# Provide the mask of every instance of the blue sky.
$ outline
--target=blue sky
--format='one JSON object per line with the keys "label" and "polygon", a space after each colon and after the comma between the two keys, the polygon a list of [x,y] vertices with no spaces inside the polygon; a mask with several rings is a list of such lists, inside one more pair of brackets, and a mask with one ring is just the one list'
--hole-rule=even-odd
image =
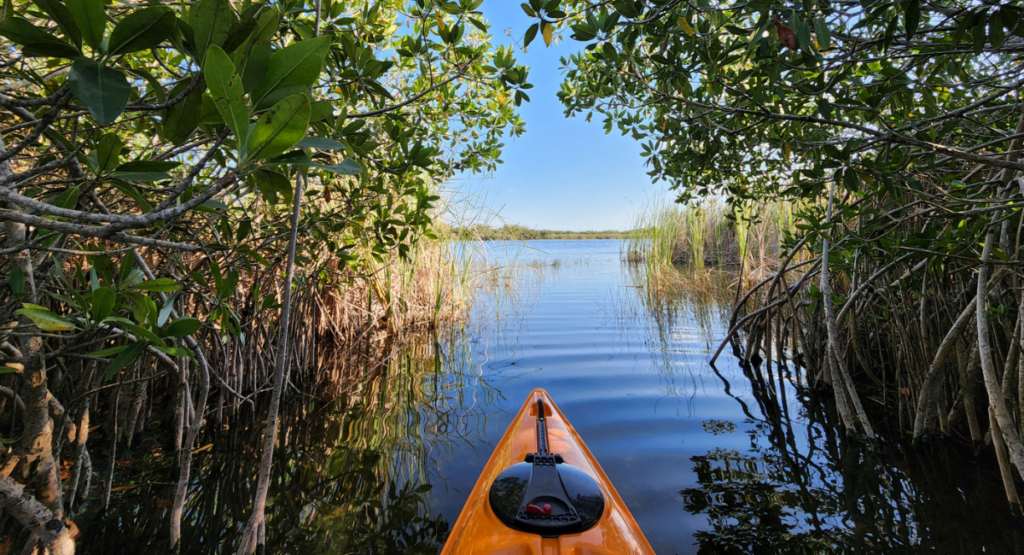
{"label": "blue sky", "polygon": [[[530,67],[531,102],[522,104],[521,113],[528,131],[519,139],[508,139],[502,158],[505,162],[489,179],[476,177],[457,183],[480,197],[505,220],[535,228],[582,231],[587,230],[628,229],[637,211],[652,198],[666,196],[664,183],[652,184],[644,169],[639,143],[615,130],[606,136],[599,116],[589,123],[582,117],[567,119],[556,95],[563,78],[559,58],[578,50],[580,44],[569,39],[546,48],[539,34],[526,53],[517,53],[519,62]],[[531,20],[523,13],[518,0],[485,0],[480,9],[489,21],[495,42],[509,43],[508,30],[520,41]]]}

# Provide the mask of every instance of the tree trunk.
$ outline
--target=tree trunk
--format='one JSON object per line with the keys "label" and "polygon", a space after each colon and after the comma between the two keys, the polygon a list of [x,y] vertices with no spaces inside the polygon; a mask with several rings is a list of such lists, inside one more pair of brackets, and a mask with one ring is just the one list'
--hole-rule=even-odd
{"label": "tree trunk", "polygon": [[279,407],[284,385],[285,370],[288,360],[290,317],[295,266],[295,260],[300,213],[305,176],[300,172],[296,185],[294,194],[291,227],[289,238],[281,319],[278,332],[278,349],[275,368],[271,403],[268,409],[259,474],[254,502],[253,512],[245,528],[238,550],[238,555],[250,555],[255,552],[261,530],[263,526],[266,501],[271,474],[278,420]]}
{"label": "tree trunk", "polygon": [[[986,286],[989,278],[990,268],[989,262],[996,237],[996,228],[991,225],[985,240],[979,269],[976,317],[978,336],[979,357],[992,415],[999,426],[1012,462],[1019,472],[1024,474],[1024,447],[1021,443],[1017,427],[1007,407],[1004,393],[1001,389],[1001,383],[996,373],[992,352],[987,309],[987,291]],[[996,213],[992,218],[996,218],[1000,215]]]}
{"label": "tree trunk", "polygon": [[[856,427],[853,413],[850,407],[851,402],[856,412],[856,418],[860,423],[866,436],[874,439],[873,430],[863,409],[851,378],[845,366],[845,362],[838,347],[838,332],[831,295],[829,268],[829,256],[830,246],[828,237],[824,236],[822,240],[821,270],[820,275],[819,288],[823,297],[822,301],[827,332],[826,356],[831,370],[832,385],[838,409],[845,425],[852,431]],[[830,186],[827,216],[826,222],[831,222],[835,182]],[[846,402],[849,395],[850,403]]]}
{"label": "tree trunk", "polygon": [[[54,425],[49,408],[50,395],[48,390],[43,351],[43,340],[37,328],[28,317],[21,316],[17,321],[23,333],[19,336],[22,366],[20,394],[24,403],[22,437],[0,466],[0,508],[10,514],[33,533],[28,545],[40,545],[44,552],[73,555],[74,546],[63,520],[63,507],[58,470],[52,451]],[[29,250],[17,250],[13,257],[13,266],[23,274],[28,303],[37,303],[32,262]],[[27,232],[25,225],[14,222],[6,222],[7,240],[11,247],[18,248],[26,244]],[[20,466],[28,484],[34,484],[35,496],[9,476]],[[12,174],[8,161],[4,160],[0,164],[0,179],[9,178]],[[0,156],[7,151],[0,136]]]}

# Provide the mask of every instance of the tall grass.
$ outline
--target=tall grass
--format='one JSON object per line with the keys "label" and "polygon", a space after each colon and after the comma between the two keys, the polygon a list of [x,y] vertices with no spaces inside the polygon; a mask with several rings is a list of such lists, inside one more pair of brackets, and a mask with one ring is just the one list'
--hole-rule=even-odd
{"label": "tall grass", "polygon": [[720,274],[738,272],[742,267],[745,280],[760,280],[778,266],[786,235],[793,229],[793,209],[789,204],[778,202],[760,205],[746,204],[733,208],[718,200],[709,200],[695,205],[679,205],[661,199],[648,204],[636,218],[631,235],[623,246],[623,259],[634,264],[641,264],[646,268],[649,280],[681,279],[706,286],[723,278]]}

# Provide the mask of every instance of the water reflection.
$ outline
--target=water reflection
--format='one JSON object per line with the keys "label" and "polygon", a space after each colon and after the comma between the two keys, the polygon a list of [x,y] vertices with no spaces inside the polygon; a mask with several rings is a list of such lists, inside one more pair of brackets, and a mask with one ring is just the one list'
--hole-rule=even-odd
{"label": "water reflection", "polygon": [[[476,442],[487,415],[473,405],[493,391],[474,373],[464,338],[452,336],[442,343],[430,335],[407,337],[402,343],[381,345],[386,357],[352,357],[343,373],[362,377],[360,381],[348,380],[331,401],[294,393],[284,406],[267,509],[267,553],[338,554],[437,553],[447,534],[450,522],[430,509],[428,476],[432,461],[456,442]],[[261,444],[262,426],[253,419],[252,409],[243,404],[238,413],[226,415],[220,433],[209,432],[204,454],[195,459],[197,470],[184,515],[182,553],[232,553],[249,513],[258,460],[255,447]],[[167,553],[167,518],[177,470],[172,457],[157,438],[137,449],[120,475],[126,481],[115,488],[112,510],[106,513],[92,505],[82,527],[85,534],[79,542],[81,553]],[[474,381],[475,398],[462,395],[467,378]]]}
{"label": "water reflection", "polygon": [[[729,304],[693,291],[649,287],[644,275],[620,264],[618,241],[545,241],[505,259],[500,253],[488,262],[505,271],[486,274],[469,323],[443,338],[426,335],[373,345],[376,355],[360,358],[340,357],[314,397],[301,392],[308,384],[290,388],[277,452],[265,535],[269,553],[437,553],[494,447],[530,389],[547,388],[600,463],[658,553],[896,553],[932,550],[942,553],[1024,553],[1021,522],[1010,517],[994,462],[946,443],[910,448],[891,430],[877,446],[866,446],[837,434],[828,395],[819,396],[800,369],[774,363],[748,368],[724,359],[717,369],[706,363],[728,323]],[[182,553],[231,553],[248,513],[262,428],[252,420],[264,412],[244,405],[219,421],[211,414],[186,513]],[[94,503],[80,544],[83,553],[165,553],[167,518],[176,472],[169,441],[158,438],[136,448],[119,475],[113,509],[104,515]]]}
{"label": "water reflection", "polygon": [[[716,448],[692,459],[697,484],[680,491],[688,513],[706,518],[706,527],[693,533],[698,553],[899,553],[929,550],[944,553],[1024,553],[1024,527],[1010,513],[993,463],[946,441],[917,447],[883,441],[870,446],[842,436],[826,407],[799,383],[790,383],[790,396],[783,390],[790,368],[775,366],[782,379],[767,381],[762,375],[774,373],[761,366],[747,369],[761,418],[744,420],[740,426],[750,442],[745,449]],[[785,406],[797,400],[795,415]]]}

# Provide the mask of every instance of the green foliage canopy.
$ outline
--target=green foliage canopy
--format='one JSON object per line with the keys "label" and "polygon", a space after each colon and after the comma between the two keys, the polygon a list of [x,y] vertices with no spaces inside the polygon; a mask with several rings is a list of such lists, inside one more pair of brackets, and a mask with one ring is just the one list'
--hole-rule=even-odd
{"label": "green foliage canopy", "polygon": [[[127,256],[111,256],[110,241],[130,248],[149,247],[165,253],[214,252],[222,264],[209,269],[215,276],[273,264],[281,252],[293,181],[304,174],[313,188],[303,214],[299,262],[353,261],[354,252],[382,261],[394,251],[403,256],[418,237],[429,235],[436,185],[460,171],[485,172],[496,169],[504,135],[520,135],[525,127],[514,111],[528,85],[528,70],[517,64],[510,49],[493,47],[478,9],[482,0],[302,3],[216,0],[138,7],[91,0],[8,2],[0,32],[6,39],[0,121],[10,173],[0,180],[4,205],[0,220],[33,226],[29,245],[62,259],[76,249],[91,253],[81,276],[36,276],[37,291],[60,295],[54,309],[11,306],[33,314],[84,322],[100,311],[105,327],[137,326],[159,347],[170,349],[161,334],[177,337],[146,294],[130,292],[148,284]],[[179,268],[166,288],[144,290],[169,292],[201,282]],[[113,306],[96,311],[97,291],[114,291]],[[31,293],[22,287],[13,296],[18,299]]]}
{"label": "green foliage canopy", "polygon": [[[552,27],[587,46],[581,53],[562,59],[568,70],[559,95],[569,114],[603,115],[606,132],[615,127],[641,141],[653,176],[678,188],[683,201],[698,195],[725,193],[733,199],[816,195],[827,180],[836,179],[851,193],[859,193],[863,183],[891,186],[910,173],[927,173],[951,188],[978,165],[1020,172],[1024,164],[1006,158],[1019,117],[1024,28],[1021,5],[1008,2],[983,3],[946,0],[936,2],[868,0],[742,1],[617,0],[608,3],[585,0],[533,0],[522,7],[542,28]],[[785,47],[779,33],[795,39],[794,48]]]}
{"label": "green foliage canopy", "polygon": [[[181,514],[190,482],[190,454],[203,421],[211,385],[235,401],[260,392],[274,366],[275,410],[284,366],[266,360],[287,351],[291,328],[277,310],[289,308],[292,283],[309,298],[323,289],[370,276],[410,253],[418,239],[430,237],[439,184],[459,172],[490,172],[499,164],[504,137],[523,134],[524,126],[516,111],[529,88],[528,69],[517,63],[511,49],[492,45],[477,0],[316,0],[111,3],[104,0],[14,0],[3,4],[0,20],[0,219],[4,224],[0,293],[0,358],[5,389],[25,397],[13,449],[0,448],[0,464],[27,478],[18,514],[35,516],[18,520],[45,551],[72,544],[63,523],[62,482],[52,473],[68,445],[52,432],[66,424],[35,399],[49,399],[68,418],[104,388],[133,382],[171,390],[160,398],[176,403],[180,474],[170,519],[171,546],[179,543]],[[72,453],[75,470],[67,505],[72,507],[85,452],[83,440]],[[24,486],[0,476],[0,497]],[[243,353],[246,367],[224,363],[228,353]],[[46,380],[55,360],[64,379]],[[298,333],[310,337],[314,330],[300,324]]]}

